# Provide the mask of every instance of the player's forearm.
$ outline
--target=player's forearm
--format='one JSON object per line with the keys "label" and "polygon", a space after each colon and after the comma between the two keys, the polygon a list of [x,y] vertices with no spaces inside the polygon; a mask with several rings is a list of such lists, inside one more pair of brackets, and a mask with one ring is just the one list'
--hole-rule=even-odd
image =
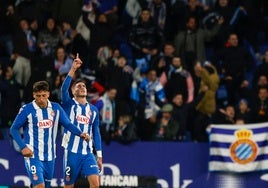
{"label": "player's forearm", "polygon": [[78,136],[80,136],[82,133],[82,131],[76,127],[76,126],[72,124],[68,124],[68,125],[64,127],[72,133]]}
{"label": "player's forearm", "polygon": [[94,136],[93,134],[94,145],[96,149],[96,151],[100,151],[101,152],[102,151],[101,138],[100,134],[95,134]]}
{"label": "player's forearm", "polygon": [[71,67],[71,68],[68,73],[68,77],[69,76],[73,78],[75,75],[75,73],[77,69],[75,67]]}
{"label": "player's forearm", "polygon": [[72,79],[72,77],[67,75],[63,83],[61,88],[61,92],[62,100],[68,99],[69,95],[69,89]]}
{"label": "player's forearm", "polygon": [[12,127],[11,125],[10,132],[10,133],[12,137],[16,142],[19,146],[21,150],[26,147],[26,145],[23,141],[20,134],[19,129],[17,128],[13,125]]}

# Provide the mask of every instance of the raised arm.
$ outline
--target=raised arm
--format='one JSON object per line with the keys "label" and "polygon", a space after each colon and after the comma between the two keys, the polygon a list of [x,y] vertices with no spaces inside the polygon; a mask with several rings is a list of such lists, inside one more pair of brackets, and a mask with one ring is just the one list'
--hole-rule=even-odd
{"label": "raised arm", "polygon": [[81,59],[79,58],[79,54],[77,54],[75,60],[74,58],[72,66],[71,68],[68,73],[68,74],[65,79],[62,85],[61,89],[61,93],[62,101],[63,105],[67,103],[68,103],[68,102],[71,98],[69,93],[69,89],[71,82],[75,75],[76,70],[81,67],[82,63]]}

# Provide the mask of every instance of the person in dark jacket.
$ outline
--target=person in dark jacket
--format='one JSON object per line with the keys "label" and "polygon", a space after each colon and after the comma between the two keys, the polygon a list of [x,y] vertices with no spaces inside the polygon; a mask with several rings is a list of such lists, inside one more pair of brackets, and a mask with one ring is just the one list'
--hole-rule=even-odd
{"label": "person in dark jacket", "polygon": [[176,51],[175,50],[175,55],[177,55],[182,58],[182,61],[185,67],[188,71],[193,72],[192,68],[196,60],[203,62],[207,60],[206,53],[206,42],[210,42],[212,38],[216,36],[220,29],[223,22],[224,22],[223,18],[219,19],[217,23],[210,30],[199,27],[197,20],[194,16],[191,16],[187,18],[185,25],[186,26],[185,30],[181,31],[179,31],[175,38],[174,43]]}
{"label": "person in dark jacket", "polygon": [[136,127],[133,121],[131,116],[126,114],[124,114],[120,116],[118,120],[118,124],[116,129],[113,135],[113,140],[117,141],[123,144],[129,144],[133,142],[138,140],[138,138],[136,132]]}
{"label": "person in dark jacket", "polygon": [[[14,33],[13,37],[14,43],[14,48],[12,56],[13,61],[14,59],[14,64],[13,68],[16,79],[21,85],[25,87],[27,85],[31,75],[31,59],[32,55],[30,49],[31,51],[35,44],[36,46],[36,38],[34,38],[31,34],[31,30],[30,30],[28,21],[25,19],[21,19],[14,28]],[[33,46],[30,46],[30,41]]]}
{"label": "person in dark jacket", "polygon": [[167,71],[161,76],[162,78],[165,76],[167,80],[167,83],[163,86],[165,86],[165,90],[167,97],[168,100],[171,101],[174,94],[179,92],[183,94],[183,97],[187,103],[191,102],[193,100],[194,94],[194,85],[193,80],[191,75],[183,66],[181,60],[181,58],[177,56],[172,57],[172,62]]}
{"label": "person in dark jacket", "polygon": [[246,77],[245,78],[246,73],[250,71],[253,67],[254,63],[253,59],[250,53],[246,49],[245,47],[239,44],[238,36],[234,33],[231,33],[225,46],[225,47],[216,54],[216,58],[214,62],[218,67],[219,75],[222,75],[222,80],[226,86],[227,94],[227,98],[228,104],[235,105],[239,98],[241,98],[239,95],[243,88],[248,88],[249,84]]}
{"label": "person in dark jacket", "polygon": [[268,50],[266,50],[264,54],[263,60],[262,63],[257,66],[253,76],[253,86],[257,84],[258,80],[260,77],[261,76],[263,75],[267,77],[268,79]]}
{"label": "person in dark jacket", "polygon": [[137,24],[132,27],[129,36],[129,41],[132,48],[133,53],[134,57],[138,58],[142,58],[148,56],[156,56],[159,52],[162,46],[163,42],[163,34],[156,24],[155,25],[152,19],[150,10],[149,10],[145,8],[145,9],[142,10]]}
{"label": "person in dark jacket", "polygon": [[253,115],[252,115],[254,124],[255,123],[266,122],[268,121],[268,91],[267,87],[261,87],[258,89],[257,98],[251,102],[252,104],[252,111]]}
{"label": "person in dark jacket", "polygon": [[115,100],[116,100],[117,108],[117,115],[118,117],[123,114],[127,112],[130,113],[130,93],[132,80],[132,75],[133,71],[131,67],[127,65],[127,61],[125,57],[124,56],[120,56],[116,62],[111,66],[107,68],[106,84],[104,85],[114,85],[117,90],[117,94]]}
{"label": "person in dark jacket", "polygon": [[226,124],[231,125],[235,123],[235,109],[233,105],[227,105],[226,107],[217,109],[213,115],[212,118],[211,123],[214,124]]}
{"label": "person in dark jacket", "polygon": [[87,12],[83,12],[82,18],[85,25],[89,28],[90,32],[90,43],[89,47],[90,51],[90,57],[91,55],[89,62],[90,60],[91,65],[89,66],[91,69],[95,69],[97,66],[97,59],[96,61],[98,51],[101,47],[106,46],[110,46],[112,45],[113,31],[112,26],[108,23],[107,18],[105,14],[97,14],[96,16],[95,23],[92,22],[87,18],[89,13]]}
{"label": "person in dark jacket", "polygon": [[173,109],[173,105],[168,103],[169,104],[165,104],[161,109],[161,118],[158,120],[156,129],[153,140],[158,141],[176,141],[179,130],[179,123],[174,119],[172,115]]}
{"label": "person in dark jacket", "polygon": [[[16,81],[12,67],[9,65],[3,68],[3,79],[0,80],[1,103],[0,108],[1,125],[1,129],[9,129],[19,110],[21,104],[20,89],[20,84]],[[8,134],[4,134],[4,138],[8,137]]]}

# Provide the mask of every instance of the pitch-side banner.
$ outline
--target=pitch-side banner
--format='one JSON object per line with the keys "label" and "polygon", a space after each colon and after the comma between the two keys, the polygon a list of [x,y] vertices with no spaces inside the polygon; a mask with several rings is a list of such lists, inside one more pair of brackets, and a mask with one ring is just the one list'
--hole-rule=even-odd
{"label": "pitch-side banner", "polygon": [[268,170],[268,123],[260,123],[258,124],[236,125],[212,125],[210,132],[210,148],[209,171],[241,172],[250,172],[257,171]]}
{"label": "pitch-side banner", "polygon": [[[124,145],[112,141],[110,145],[103,144],[103,174],[101,177],[101,185],[105,187],[133,187],[154,188],[153,183],[154,177],[157,178],[157,187],[162,188],[189,188],[193,184],[195,179],[207,173],[208,169],[208,143],[199,143],[161,142],[136,142],[129,145]],[[2,185],[23,186],[30,186],[30,181],[26,172],[22,155],[19,153],[15,152],[8,141],[0,141],[0,188]],[[62,166],[63,162],[63,150],[60,146],[60,141],[57,144],[57,156],[54,177],[52,181],[52,187],[63,187],[63,170]],[[76,186],[79,187],[86,187],[84,186]],[[149,186],[142,186],[146,184]]]}
{"label": "pitch-side banner", "polygon": [[[103,174],[101,177],[101,187],[104,188],[110,187],[117,188],[127,187],[136,188],[201,188],[250,188],[254,187],[259,188],[268,188],[268,173],[259,172],[229,174],[208,172],[209,152],[209,143],[200,143],[188,142],[184,143],[176,142],[138,142],[128,145],[122,145],[113,141],[110,145],[103,145]],[[3,186],[15,187],[20,188],[29,187],[30,182],[25,169],[23,158],[20,153],[15,152],[8,141],[0,141],[0,188],[8,188]],[[54,176],[51,183],[53,188],[63,188],[63,167],[62,169],[63,151],[58,141],[56,165]],[[86,180],[80,179],[75,187],[86,187]],[[157,186],[151,186],[155,184],[156,180]]]}

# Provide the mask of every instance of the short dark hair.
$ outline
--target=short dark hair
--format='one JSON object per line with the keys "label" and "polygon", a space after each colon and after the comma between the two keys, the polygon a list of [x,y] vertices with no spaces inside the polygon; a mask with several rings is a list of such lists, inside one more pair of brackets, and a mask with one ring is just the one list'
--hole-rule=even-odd
{"label": "short dark hair", "polygon": [[45,91],[49,91],[49,85],[47,81],[38,81],[34,83],[33,86],[33,92]]}
{"label": "short dark hair", "polygon": [[71,88],[73,88],[76,84],[81,82],[85,84],[86,85],[87,84],[86,80],[80,78],[75,80],[72,82]]}

